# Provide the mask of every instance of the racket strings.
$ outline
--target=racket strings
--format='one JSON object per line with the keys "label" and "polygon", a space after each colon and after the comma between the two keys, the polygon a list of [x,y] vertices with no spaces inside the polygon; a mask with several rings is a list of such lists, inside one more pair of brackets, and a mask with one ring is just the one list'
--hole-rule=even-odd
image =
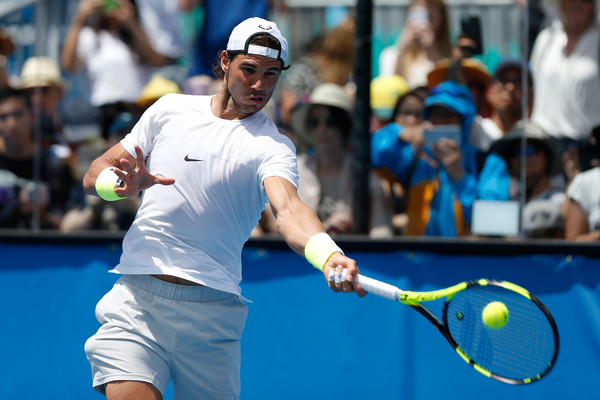
{"label": "racket strings", "polygon": [[[539,376],[549,369],[555,353],[554,332],[545,314],[534,302],[514,291],[498,286],[473,286],[456,294],[448,304],[445,311],[446,323],[452,337],[472,361],[494,374],[511,380],[520,381]],[[504,327],[495,330],[482,322],[482,313],[485,306],[493,301],[500,301],[505,304],[509,311],[508,321]]]}

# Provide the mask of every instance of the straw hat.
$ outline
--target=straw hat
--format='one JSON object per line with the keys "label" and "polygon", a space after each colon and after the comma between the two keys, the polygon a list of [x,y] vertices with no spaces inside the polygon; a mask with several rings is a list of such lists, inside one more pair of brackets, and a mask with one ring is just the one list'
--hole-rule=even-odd
{"label": "straw hat", "polygon": [[[476,59],[472,58],[465,58],[461,60],[461,69],[464,76],[468,83],[480,83],[486,86],[489,84],[491,78],[487,68],[483,63]],[[450,79],[450,69],[452,66],[452,61],[449,59],[445,59],[436,63],[434,69],[427,74],[427,85],[429,89],[434,87],[441,83]]]}
{"label": "straw hat", "polygon": [[25,62],[22,69],[20,79],[21,79],[20,88],[23,89],[38,87],[56,86],[66,90],[67,84],[62,78],[58,64],[53,59],[46,57],[30,57]]}

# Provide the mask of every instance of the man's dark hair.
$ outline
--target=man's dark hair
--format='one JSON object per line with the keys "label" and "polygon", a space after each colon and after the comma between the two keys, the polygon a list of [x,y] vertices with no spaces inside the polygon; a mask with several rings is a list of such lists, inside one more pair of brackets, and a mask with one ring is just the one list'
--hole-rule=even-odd
{"label": "man's dark hair", "polygon": [[[281,50],[281,44],[274,36],[266,34],[260,34],[255,36],[250,40],[250,44],[258,45],[267,47],[272,48],[277,50]],[[219,53],[213,64],[212,70],[215,76],[219,79],[223,79],[225,74],[221,67],[221,61],[220,57],[222,52],[227,50],[223,50],[219,52]],[[232,62],[239,53],[240,52],[233,53],[228,52],[227,55]],[[284,62],[282,60],[282,70],[285,70],[289,68],[289,66],[285,66]]]}
{"label": "man's dark hair", "polygon": [[0,89],[0,105],[10,99],[14,98],[23,99],[28,109],[32,108],[30,95],[25,91],[10,87]]}

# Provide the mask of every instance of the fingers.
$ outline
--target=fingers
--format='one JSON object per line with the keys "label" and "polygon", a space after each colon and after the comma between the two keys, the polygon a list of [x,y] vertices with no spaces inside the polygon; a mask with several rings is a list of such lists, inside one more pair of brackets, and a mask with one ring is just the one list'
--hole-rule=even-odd
{"label": "fingers", "polygon": [[327,273],[327,280],[330,288],[335,292],[356,292],[361,298],[367,294],[358,283],[354,282],[354,276],[358,273],[358,269],[354,268],[353,273],[349,268],[339,265],[336,267],[331,267]]}
{"label": "fingers", "polygon": [[136,161],[138,168],[144,168],[145,170],[145,161],[144,157],[143,152],[140,146],[136,145],[134,147],[136,154]]}

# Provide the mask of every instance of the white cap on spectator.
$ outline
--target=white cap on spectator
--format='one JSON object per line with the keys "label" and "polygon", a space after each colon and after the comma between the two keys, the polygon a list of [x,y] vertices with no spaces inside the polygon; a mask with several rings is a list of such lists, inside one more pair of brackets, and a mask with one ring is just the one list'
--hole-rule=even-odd
{"label": "white cap on spectator", "polygon": [[[288,54],[288,45],[287,41],[283,36],[275,23],[258,17],[254,17],[245,20],[236,26],[230,35],[226,50],[230,53],[244,53],[265,56],[285,62]],[[260,34],[267,34],[273,36],[280,44],[282,50],[273,49],[268,47],[255,45],[249,43],[252,38]]]}

